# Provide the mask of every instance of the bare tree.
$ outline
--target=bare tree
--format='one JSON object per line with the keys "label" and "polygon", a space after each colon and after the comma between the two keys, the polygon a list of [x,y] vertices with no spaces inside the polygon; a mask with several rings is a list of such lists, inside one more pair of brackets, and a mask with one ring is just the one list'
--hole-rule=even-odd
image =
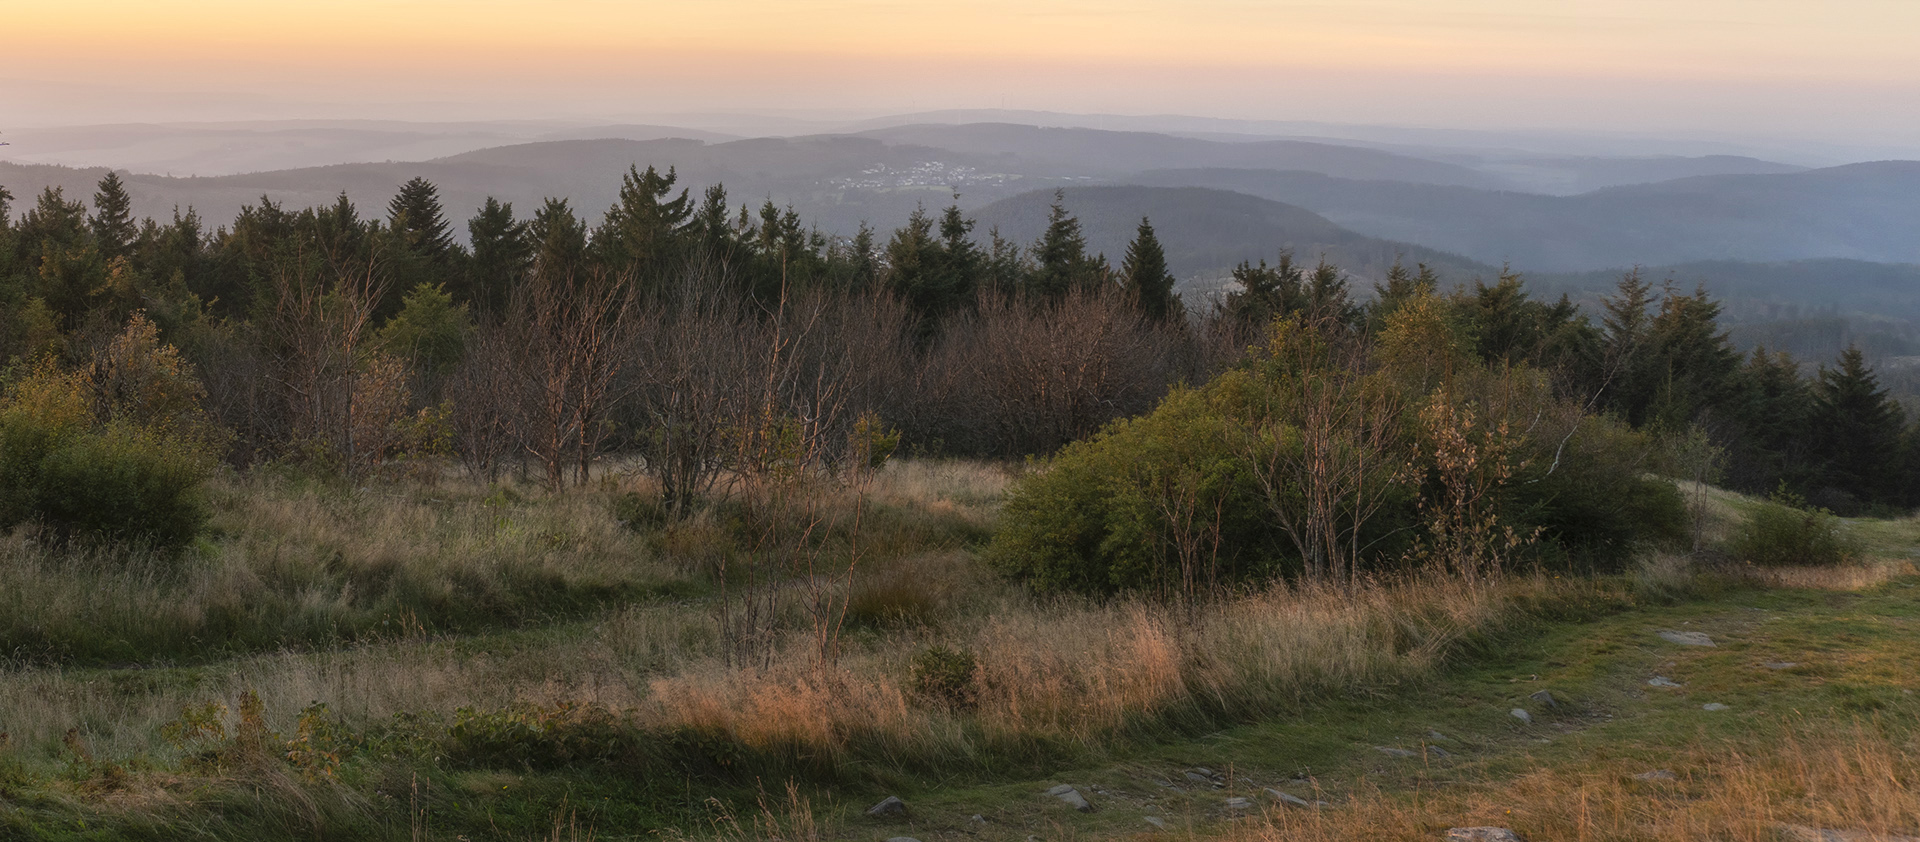
{"label": "bare tree", "polygon": [[274,306],[269,319],[271,336],[280,344],[274,380],[287,395],[294,447],[304,444],[323,450],[348,472],[357,471],[366,457],[357,433],[364,430],[365,402],[360,383],[364,353],[375,310],[387,291],[386,273],[382,271],[377,248],[351,259],[334,255],[323,261],[307,259],[301,252],[277,263],[272,274]]}
{"label": "bare tree", "polygon": [[615,398],[615,386],[637,324],[631,278],[594,269],[581,273],[536,269],[515,292],[513,311],[524,315],[513,332],[514,371],[519,375],[520,411],[517,418],[523,446],[540,464],[548,488],[564,488],[570,467],[579,485],[588,482],[591,459],[608,433],[604,421]]}
{"label": "bare tree", "polygon": [[1399,452],[1401,401],[1397,392],[1379,378],[1368,376],[1366,350],[1358,339],[1337,335],[1329,325],[1310,326],[1298,320],[1276,321],[1263,364],[1269,368],[1272,384],[1262,402],[1254,404],[1244,440],[1268,507],[1301,556],[1308,579],[1352,585],[1360,574],[1364,526],[1389,501],[1393,488],[1408,476],[1407,457]]}

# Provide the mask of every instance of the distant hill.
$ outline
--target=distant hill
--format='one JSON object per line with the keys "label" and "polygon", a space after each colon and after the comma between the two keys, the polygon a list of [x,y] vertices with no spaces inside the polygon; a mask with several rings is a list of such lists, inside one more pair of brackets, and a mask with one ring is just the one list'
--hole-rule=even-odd
{"label": "distant hill", "polygon": [[[1450,282],[1464,282],[1475,277],[1491,277],[1495,269],[1466,259],[1426,248],[1360,235],[1302,208],[1238,193],[1213,189],[1107,186],[1068,188],[1065,193],[1065,207],[1079,219],[1091,250],[1103,253],[1117,265],[1143,216],[1150,218],[1165,249],[1170,269],[1183,280],[1219,279],[1241,261],[1275,260],[1281,249],[1291,249],[1298,259],[1311,264],[1323,256],[1366,283],[1383,277],[1394,261],[1430,264]],[[1046,226],[1053,193],[1043,189],[1004,199],[976,211],[977,234],[995,228],[1005,237],[1024,244],[1038,239]]]}
{"label": "distant hill", "polygon": [[[212,177],[170,177],[136,173],[126,176],[136,215],[166,216],[174,206],[193,206],[212,224],[229,222],[243,205],[257,203],[263,194],[292,208],[331,203],[343,190],[364,214],[380,214],[401,184],[416,175],[434,181],[451,218],[462,224],[490,195],[512,203],[523,216],[548,196],[568,198],[576,210],[593,223],[615,202],[623,174],[632,166],[674,168],[695,197],[711,184],[725,183],[732,203],[757,206],[769,197],[783,207],[790,204],[827,233],[850,234],[864,220],[885,231],[902,224],[917,205],[940,206],[951,202],[956,187],[964,192],[969,203],[983,203],[1024,190],[1065,181],[989,171],[971,156],[847,135],[787,139],[769,138],[712,143],[674,138],[648,140],[608,139],[549,141],[493,147],[421,162],[348,164]],[[106,169],[26,165],[0,162],[0,182],[24,205],[48,185],[62,186],[70,197],[89,197]]]}
{"label": "distant hill", "polygon": [[[1697,286],[1705,286],[1713,296],[1726,302],[1726,322],[1761,322],[1833,316],[1847,316],[1920,321],[1920,265],[1880,263],[1840,259],[1822,259],[1766,263],[1735,261],[1708,261],[1641,267],[1642,276],[1656,283],[1671,279],[1682,291],[1690,292]],[[1531,281],[1547,288],[1577,293],[1610,292],[1622,276],[1621,269],[1573,273],[1541,273],[1528,276]]]}
{"label": "distant hill", "polygon": [[1707,260],[1770,262],[1832,258],[1894,263],[1920,263],[1920,162],[1895,161],[1852,165],[1782,174],[1704,176],[1601,190],[1574,196],[1549,196],[1438,185],[1337,178],[1317,173],[1219,169],[1167,170],[1142,173],[1129,181],[1156,186],[1198,186],[1239,191],[1308,208],[1356,231],[1457,253],[1487,263],[1509,262],[1528,271],[1586,271],[1640,264],[1674,264]]}
{"label": "distant hill", "polygon": [[1803,172],[1806,167],[1735,155],[1611,157],[1466,154],[1433,154],[1436,159],[1460,164],[1501,179],[1506,188],[1553,195],[1573,195],[1611,187],[1652,183],[1709,175],[1765,175]]}
{"label": "distant hill", "polygon": [[1312,171],[1350,179],[1392,180],[1416,183],[1494,187],[1498,181],[1464,166],[1351,146],[1290,140],[1216,141],[1143,132],[1126,132],[1081,128],[1046,128],[1016,124],[980,123],[957,125],[910,125],[867,131],[859,135],[891,142],[944,149],[985,160],[1000,168],[1046,175],[1107,178],[1154,168],[1189,167],[1234,167]]}

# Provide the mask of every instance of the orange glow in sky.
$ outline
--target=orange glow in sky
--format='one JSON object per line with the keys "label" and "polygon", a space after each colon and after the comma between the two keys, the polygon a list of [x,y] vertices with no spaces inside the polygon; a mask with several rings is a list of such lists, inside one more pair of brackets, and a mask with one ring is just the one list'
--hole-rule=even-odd
{"label": "orange glow in sky", "polygon": [[6,12],[0,106],[31,111],[36,86],[124,89],[218,98],[329,103],[333,109],[415,107],[510,118],[697,108],[837,108],[857,110],[1007,107],[1302,119],[1537,125],[1643,123],[1743,129],[1768,120],[1834,120],[1884,135],[1920,128],[1912,114],[1920,77],[1920,1],[1896,0],[1358,0],[1307,2],[1244,0],[987,0],[945,4],[872,0],[711,0],[673,3],[602,0],[334,0],[327,2],[68,0],[17,4]]}

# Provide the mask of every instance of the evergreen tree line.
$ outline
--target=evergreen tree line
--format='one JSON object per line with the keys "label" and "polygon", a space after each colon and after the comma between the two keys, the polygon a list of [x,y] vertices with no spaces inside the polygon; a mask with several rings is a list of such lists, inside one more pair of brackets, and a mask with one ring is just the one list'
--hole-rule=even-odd
{"label": "evergreen tree line", "polygon": [[1719,305],[1702,290],[1687,293],[1628,275],[1594,318],[1567,300],[1534,301],[1516,274],[1445,291],[1430,269],[1397,267],[1361,302],[1337,266],[1301,264],[1288,255],[1233,270],[1239,289],[1208,307],[1184,308],[1151,223],[1144,218],[1119,265],[1089,251],[1078,221],[1058,196],[1041,239],[1025,245],[976,228],[955,203],[936,214],[920,211],[886,237],[864,226],[851,238],[829,237],[773,203],[734,206],[718,184],[697,197],[652,167],[627,171],[617,200],[596,226],[562,199],[547,199],[527,217],[491,198],[468,220],[463,244],[430,182],[416,178],[402,186],[381,217],[363,215],[344,195],[332,205],[291,211],[265,198],[213,230],[190,209],[162,221],[134,219],[124,183],[109,173],[88,205],[48,189],[16,220],[0,188],[0,354],[15,373],[50,359],[76,367],[143,313],[197,370],[208,410],[231,434],[231,462],[321,458],[353,471],[415,453],[451,452],[482,473],[533,463],[552,484],[584,480],[600,453],[629,452],[690,496],[735,459],[743,431],[779,417],[847,442],[878,420],[924,451],[1001,456],[1049,452],[1118,418],[1146,411],[1176,382],[1201,382],[1233,365],[1277,318],[1294,315],[1356,335],[1379,330],[1397,308],[1416,298],[1438,299],[1485,363],[1548,371],[1563,396],[1674,440],[1699,430],[1713,446],[1723,482],[1750,491],[1786,488],[1842,512],[1920,502],[1910,463],[1916,431],[1855,350],[1811,374],[1782,353],[1740,353],[1717,324]]}

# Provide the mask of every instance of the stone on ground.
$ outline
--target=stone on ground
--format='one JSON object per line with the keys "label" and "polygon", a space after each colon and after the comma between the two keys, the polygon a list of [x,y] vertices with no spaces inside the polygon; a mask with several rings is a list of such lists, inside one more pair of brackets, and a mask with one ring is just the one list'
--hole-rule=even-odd
{"label": "stone on ground", "polygon": [[1524,723],[1531,724],[1533,720],[1531,716],[1525,709],[1519,708],[1515,708],[1510,711],[1510,716],[1519,720]]}
{"label": "stone on ground", "polygon": [[1558,707],[1558,701],[1549,690],[1540,690],[1530,695],[1529,698],[1544,705],[1550,709]]}
{"label": "stone on ground", "polygon": [[1646,683],[1650,686],[1668,688],[1676,688],[1684,686],[1664,676],[1655,676]]}
{"label": "stone on ground", "polygon": [[1482,827],[1449,828],[1444,838],[1450,842],[1525,842],[1522,838],[1509,828]]}
{"label": "stone on ground", "polygon": [[1663,630],[1656,633],[1659,637],[1670,642],[1682,645],[1714,647],[1716,645],[1709,636],[1704,633],[1691,631]]}
{"label": "stone on ground", "polygon": [[867,815],[882,818],[903,816],[907,813],[907,808],[903,801],[893,796],[889,796],[866,811]]}
{"label": "stone on ground", "polygon": [[1729,706],[1725,704],[1716,702],[1714,703],[1708,703],[1702,706],[1702,710],[1713,712],[1729,710]]}
{"label": "stone on ground", "polygon": [[1047,791],[1048,795],[1055,797],[1071,806],[1079,812],[1091,812],[1093,808],[1090,802],[1071,785],[1063,784],[1052,788]]}
{"label": "stone on ground", "polygon": [[1272,788],[1268,788],[1264,791],[1275,800],[1290,807],[1303,808],[1309,808],[1313,806],[1310,802],[1285,792]]}
{"label": "stone on ground", "polygon": [[1875,833],[1867,831],[1818,828],[1805,826],[1784,824],[1778,826],[1780,836],[1789,842],[1920,842],[1920,837],[1901,835]]}

